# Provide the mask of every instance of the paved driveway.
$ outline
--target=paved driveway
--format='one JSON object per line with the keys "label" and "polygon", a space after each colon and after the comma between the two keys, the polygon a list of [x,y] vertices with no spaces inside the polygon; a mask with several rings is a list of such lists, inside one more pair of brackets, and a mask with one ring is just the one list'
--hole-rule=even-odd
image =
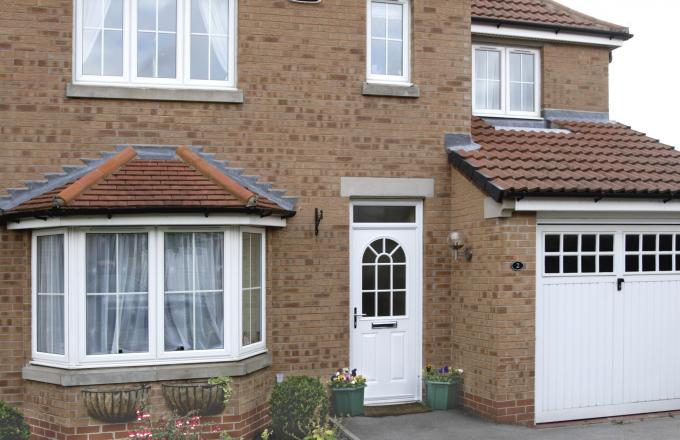
{"label": "paved driveway", "polygon": [[395,417],[375,418],[362,417],[342,420],[343,425],[361,440],[541,440],[680,440],[680,418],[667,417],[642,420],[627,420],[621,423],[609,422],[598,424],[552,428],[540,428],[536,429],[495,424],[454,411],[447,411]]}

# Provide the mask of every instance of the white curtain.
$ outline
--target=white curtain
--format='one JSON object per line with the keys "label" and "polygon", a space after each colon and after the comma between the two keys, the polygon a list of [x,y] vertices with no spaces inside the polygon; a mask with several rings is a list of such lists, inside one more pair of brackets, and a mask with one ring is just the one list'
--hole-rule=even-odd
{"label": "white curtain", "polygon": [[167,233],[165,239],[165,351],[217,349],[223,347],[224,318],[223,313],[223,262],[224,242],[223,233]]}
{"label": "white curtain", "polygon": [[[103,18],[111,6],[111,0],[83,0],[83,26],[98,28],[103,27]],[[95,31],[86,31],[81,27],[82,35],[82,48],[83,54],[82,59],[84,65],[92,53],[99,39],[103,37],[101,30]]]}
{"label": "white curtain", "polygon": [[[223,70],[228,73],[229,44],[227,37],[222,37],[229,34],[228,24],[229,22],[229,0],[191,0],[198,3],[200,12],[204,23],[209,24],[210,41],[217,59],[211,59],[211,62],[218,62]],[[213,78],[211,73],[210,80],[226,80],[226,78]],[[215,35],[220,35],[220,37],[215,37]]]}
{"label": "white curtain", "polygon": [[147,234],[87,234],[86,247],[87,336],[86,334],[87,355],[139,352],[148,352],[148,241]]}
{"label": "white curtain", "polygon": [[37,305],[37,352],[64,355],[64,235],[48,235],[37,237]]}

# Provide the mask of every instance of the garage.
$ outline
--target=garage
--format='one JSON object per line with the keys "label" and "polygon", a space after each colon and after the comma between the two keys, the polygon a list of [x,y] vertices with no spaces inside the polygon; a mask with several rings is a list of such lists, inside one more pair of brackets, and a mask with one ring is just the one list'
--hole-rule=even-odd
{"label": "garage", "polygon": [[676,410],[680,408],[680,234],[680,224],[637,224],[633,221],[610,224],[581,224],[553,221],[537,225],[537,253],[535,422],[540,423]]}

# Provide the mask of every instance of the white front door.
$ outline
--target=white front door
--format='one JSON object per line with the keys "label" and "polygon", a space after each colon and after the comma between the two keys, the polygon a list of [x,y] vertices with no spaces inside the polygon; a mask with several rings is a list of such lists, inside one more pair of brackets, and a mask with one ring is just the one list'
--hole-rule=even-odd
{"label": "white front door", "polygon": [[421,202],[353,202],[351,210],[350,259],[350,354],[351,368],[355,368],[369,380],[365,393],[365,403],[369,405],[411,402],[420,400],[420,373],[422,353],[422,230],[421,226],[422,212]]}
{"label": "white front door", "polygon": [[546,225],[539,228],[536,347],[536,419],[538,423],[675,410],[680,409],[680,259],[680,226],[607,225],[587,226]]}

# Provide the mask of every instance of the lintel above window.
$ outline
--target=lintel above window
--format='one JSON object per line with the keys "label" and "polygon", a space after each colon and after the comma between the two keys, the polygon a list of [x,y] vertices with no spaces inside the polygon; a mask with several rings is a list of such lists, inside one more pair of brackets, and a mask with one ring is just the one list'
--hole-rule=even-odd
{"label": "lintel above window", "polygon": [[367,0],[367,82],[387,84],[410,84],[410,0]]}
{"label": "lintel above window", "polygon": [[535,49],[482,45],[473,45],[473,111],[474,115],[501,117],[505,116],[521,118],[526,117],[532,118],[540,116],[540,100],[541,96],[540,79],[540,52]]}
{"label": "lintel above window", "polygon": [[78,84],[107,85],[138,87],[217,89],[231,89],[235,87],[236,15],[236,0],[76,0],[75,5],[74,82]]}

